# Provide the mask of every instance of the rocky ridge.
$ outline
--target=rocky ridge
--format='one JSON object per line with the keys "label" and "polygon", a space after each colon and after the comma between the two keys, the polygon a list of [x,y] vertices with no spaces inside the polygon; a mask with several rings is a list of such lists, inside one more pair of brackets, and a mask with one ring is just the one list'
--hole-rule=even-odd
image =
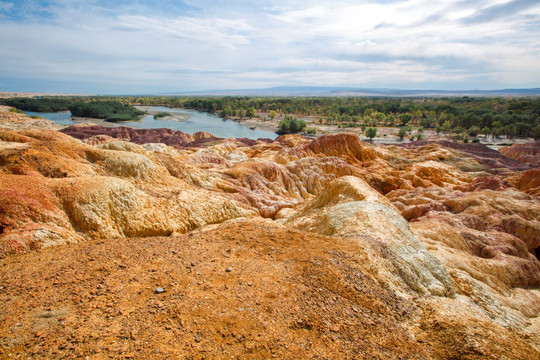
{"label": "rocky ridge", "polygon": [[[272,142],[214,138],[210,134],[188,135],[162,130],[152,134],[98,127],[73,127],[60,131],[36,129],[30,119],[16,118],[20,125],[0,127],[0,255],[4,258],[0,264],[1,355],[23,354],[39,358],[78,356],[150,357],[331,358],[415,358],[422,359],[483,358],[536,359],[540,353],[540,263],[538,259],[540,232],[539,169],[532,163],[520,162],[483,148],[426,142],[405,146],[370,146],[351,134],[328,135],[312,140],[287,134]],[[165,290],[161,295],[154,293],[158,286]]]}

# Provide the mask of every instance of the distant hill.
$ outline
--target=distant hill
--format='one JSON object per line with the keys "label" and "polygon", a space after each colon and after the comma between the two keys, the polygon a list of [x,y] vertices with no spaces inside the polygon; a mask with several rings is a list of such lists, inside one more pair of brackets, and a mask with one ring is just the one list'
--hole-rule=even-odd
{"label": "distant hill", "polygon": [[481,90],[424,90],[402,89],[370,88],[325,87],[317,87],[301,86],[297,87],[283,86],[259,89],[239,89],[217,90],[210,90],[190,92],[174,92],[158,95],[166,95],[217,96],[377,96],[400,97],[426,97],[439,96],[443,97],[450,96],[509,96],[513,97],[524,96],[540,96],[540,88],[521,89]]}

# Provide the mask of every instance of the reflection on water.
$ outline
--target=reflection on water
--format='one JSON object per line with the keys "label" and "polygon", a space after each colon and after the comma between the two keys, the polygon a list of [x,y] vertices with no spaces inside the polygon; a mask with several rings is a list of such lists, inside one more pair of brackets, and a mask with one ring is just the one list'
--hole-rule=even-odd
{"label": "reflection on water", "polygon": [[[184,114],[189,116],[189,120],[184,122],[158,119],[154,119],[152,115],[146,115],[138,122],[124,122],[112,124],[118,126],[127,126],[137,128],[151,129],[162,128],[169,128],[191,134],[198,131],[204,131],[209,132],[219,137],[226,138],[232,137],[237,138],[243,137],[252,139],[265,138],[275,139],[278,134],[259,130],[253,130],[245,126],[230,120],[226,120],[214,114],[194,110],[180,109],[173,109],[166,107],[150,107],[152,111]],[[35,115],[49,119],[60,125],[72,125],[80,123],[72,120],[70,112],[48,113],[24,112],[29,116]]]}

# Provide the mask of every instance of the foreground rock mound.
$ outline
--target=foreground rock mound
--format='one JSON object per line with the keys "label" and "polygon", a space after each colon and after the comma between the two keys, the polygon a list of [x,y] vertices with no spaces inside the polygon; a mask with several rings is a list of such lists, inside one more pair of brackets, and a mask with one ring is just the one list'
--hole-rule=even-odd
{"label": "foreground rock mound", "polygon": [[[325,235],[351,238],[355,239],[376,258],[384,259],[387,263],[380,268],[390,268],[393,273],[399,273],[403,281],[412,289],[420,293],[430,293],[441,296],[450,296],[454,294],[453,284],[447,271],[435,257],[429,254],[425,248],[410,231],[408,224],[388,201],[360,179],[352,177],[342,177],[332,183],[301,210],[299,215],[292,219],[291,225],[300,229]],[[388,275],[388,282],[391,283],[392,275]]]}
{"label": "foreground rock mound", "polygon": [[178,237],[133,239],[83,243],[26,255],[23,262],[16,258],[4,260],[2,264],[0,302],[4,326],[0,328],[3,356],[12,353],[34,358],[90,357],[165,358],[230,358],[259,359],[263,358],[390,359],[394,358],[421,359],[489,358],[534,359],[538,353],[524,338],[474,311],[474,307],[447,298],[427,297],[416,303],[395,293],[374,277],[370,256],[356,241],[291,230],[270,221],[244,220],[229,222]]}

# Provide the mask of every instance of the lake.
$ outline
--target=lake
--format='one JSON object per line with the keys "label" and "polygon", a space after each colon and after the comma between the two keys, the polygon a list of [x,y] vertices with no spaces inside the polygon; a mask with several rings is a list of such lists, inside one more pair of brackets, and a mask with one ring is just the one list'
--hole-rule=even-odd
{"label": "lake", "polygon": [[[129,121],[114,123],[106,123],[115,126],[126,126],[136,128],[150,129],[161,128],[167,128],[180,131],[191,134],[200,131],[210,132],[216,136],[223,138],[248,138],[252,139],[265,138],[275,139],[278,135],[274,133],[255,129],[255,131],[245,126],[231,120],[224,119],[214,114],[194,110],[182,109],[175,109],[164,107],[155,106],[149,108],[154,112],[164,112],[181,114],[189,117],[189,120],[184,122],[171,120],[154,119],[152,115],[146,115],[138,122]],[[25,113],[29,116],[37,115],[37,116],[51,120],[60,125],[72,126],[82,121],[73,121],[70,112],[48,113],[41,113],[26,111]]]}

